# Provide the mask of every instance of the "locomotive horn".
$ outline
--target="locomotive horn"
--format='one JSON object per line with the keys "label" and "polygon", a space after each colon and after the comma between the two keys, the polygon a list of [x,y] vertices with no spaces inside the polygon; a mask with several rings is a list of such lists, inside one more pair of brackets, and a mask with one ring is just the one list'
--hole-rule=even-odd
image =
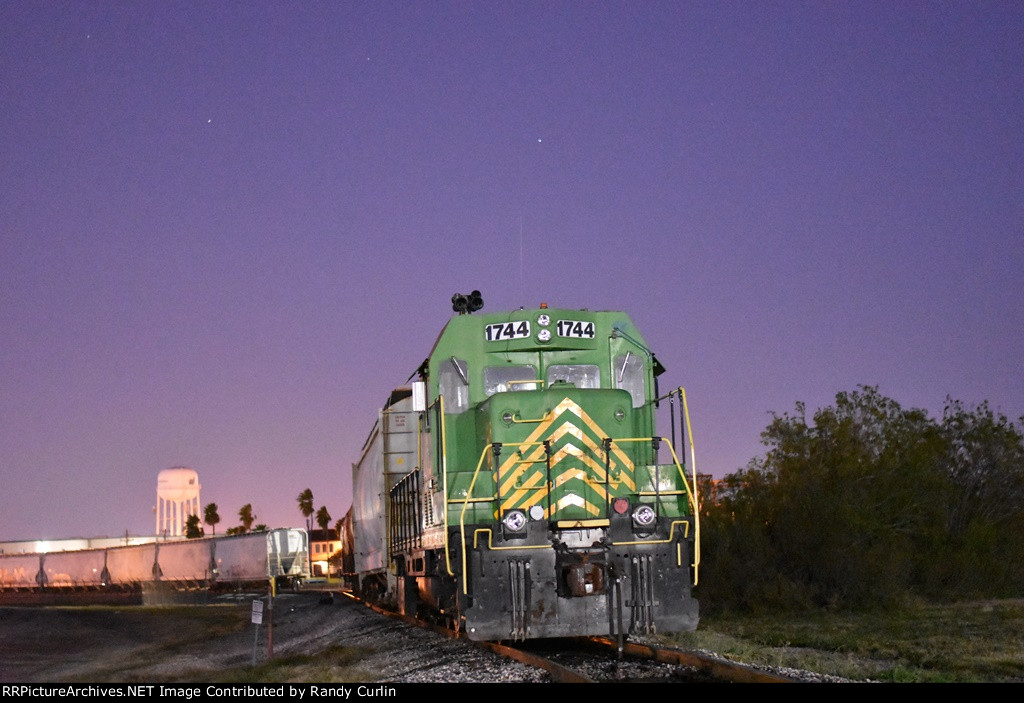
{"label": "locomotive horn", "polygon": [[467,295],[457,293],[452,296],[452,302],[453,310],[460,314],[465,314],[475,312],[483,307],[483,300],[479,290],[475,290]]}

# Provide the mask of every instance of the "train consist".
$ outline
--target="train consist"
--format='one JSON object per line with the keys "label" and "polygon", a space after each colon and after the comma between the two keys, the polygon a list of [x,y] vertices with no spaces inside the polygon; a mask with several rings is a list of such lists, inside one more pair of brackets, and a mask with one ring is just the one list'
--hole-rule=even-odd
{"label": "train consist", "polygon": [[591,635],[619,636],[693,630],[698,624],[698,603],[692,596],[699,564],[699,513],[692,457],[688,473],[672,440],[655,432],[656,408],[670,406],[674,438],[678,403],[679,443],[689,423],[682,387],[659,397],[656,377],[664,370],[627,314],[620,312],[540,308],[476,315],[482,304],[477,292],[453,297],[453,316],[408,384],[395,389],[386,401],[353,469],[353,505],[343,520],[343,571],[353,591],[411,614],[436,617],[476,640],[510,640]]}
{"label": "train consist", "polygon": [[258,533],[172,541],[160,541],[137,545],[58,552],[0,555],[0,591],[64,591],[133,589],[156,583],[172,586],[211,587],[261,583],[266,585],[270,579],[293,581],[309,577],[308,535],[304,529],[281,528]]}

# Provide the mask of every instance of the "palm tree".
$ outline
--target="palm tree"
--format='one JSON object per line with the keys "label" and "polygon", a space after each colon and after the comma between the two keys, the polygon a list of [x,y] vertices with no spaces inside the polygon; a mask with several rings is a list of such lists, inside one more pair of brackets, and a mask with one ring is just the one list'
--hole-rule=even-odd
{"label": "palm tree", "polygon": [[311,530],[311,523],[310,518],[314,512],[314,499],[311,489],[307,488],[297,496],[298,507],[301,513],[304,517],[306,522],[307,531]]}
{"label": "palm tree", "polygon": [[327,506],[321,506],[316,513],[316,521],[322,530],[326,533],[329,524],[332,519],[326,507]]}
{"label": "palm tree", "polygon": [[212,534],[216,535],[215,526],[221,520],[218,512],[218,506],[214,503],[210,503],[204,507],[204,523],[210,525],[212,529]]}
{"label": "palm tree", "polygon": [[203,536],[203,532],[200,526],[199,516],[195,514],[190,514],[186,520],[185,525],[185,537],[189,539],[199,538]]}
{"label": "palm tree", "polygon": [[[298,495],[297,500],[299,509],[306,521],[307,535],[311,532],[312,528],[310,518],[314,511],[313,502],[313,495],[311,489],[308,487]],[[307,538],[308,549],[307,558],[310,565],[312,564],[312,540]]]}
{"label": "palm tree", "polygon": [[249,532],[257,517],[253,513],[251,504],[245,504],[239,511],[239,518],[242,524],[243,532]]}

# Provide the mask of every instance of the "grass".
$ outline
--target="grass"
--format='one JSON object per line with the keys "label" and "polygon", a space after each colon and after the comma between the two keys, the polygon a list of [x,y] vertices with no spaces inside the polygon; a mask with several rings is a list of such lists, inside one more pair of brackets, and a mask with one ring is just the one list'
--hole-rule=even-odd
{"label": "grass", "polygon": [[908,682],[1024,682],[1024,600],[1010,600],[938,605],[914,605],[895,610],[850,614],[819,612],[798,614],[746,615],[714,613],[704,616],[698,631],[670,638],[680,646],[706,649],[733,660],[806,669],[859,681]]}
{"label": "grass", "polygon": [[276,657],[252,667],[239,667],[212,672],[197,672],[188,676],[188,680],[200,683],[269,683],[349,683],[374,681],[377,677],[359,666],[364,654],[363,649],[341,646],[333,646],[314,654],[298,654]]}

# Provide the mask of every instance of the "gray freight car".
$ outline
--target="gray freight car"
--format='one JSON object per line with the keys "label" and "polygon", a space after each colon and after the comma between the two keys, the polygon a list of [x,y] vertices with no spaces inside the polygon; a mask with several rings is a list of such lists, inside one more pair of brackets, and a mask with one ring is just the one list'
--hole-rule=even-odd
{"label": "gray freight car", "polygon": [[297,582],[309,577],[308,535],[304,529],[282,528],[263,532],[126,546],[51,553],[0,555],[0,590],[84,590],[104,588],[134,588],[153,583],[210,587],[218,585],[264,582],[274,579],[280,582]]}

